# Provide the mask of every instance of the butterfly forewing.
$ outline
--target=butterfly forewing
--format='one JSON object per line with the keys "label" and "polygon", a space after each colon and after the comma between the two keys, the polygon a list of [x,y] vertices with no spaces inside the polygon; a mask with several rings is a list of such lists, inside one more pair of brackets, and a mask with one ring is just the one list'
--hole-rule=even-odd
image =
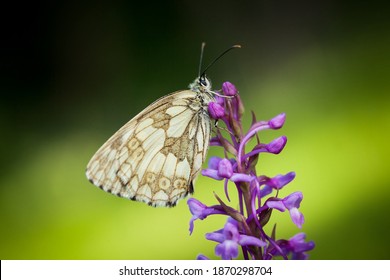
{"label": "butterfly forewing", "polygon": [[161,98],[150,105],[116,132],[94,155],[87,166],[86,175],[93,184],[110,193],[130,199],[141,201],[153,206],[173,206],[180,199],[193,192],[193,183],[205,159],[210,138],[211,122],[207,109],[207,105],[212,99],[211,95],[195,90],[183,90]]}

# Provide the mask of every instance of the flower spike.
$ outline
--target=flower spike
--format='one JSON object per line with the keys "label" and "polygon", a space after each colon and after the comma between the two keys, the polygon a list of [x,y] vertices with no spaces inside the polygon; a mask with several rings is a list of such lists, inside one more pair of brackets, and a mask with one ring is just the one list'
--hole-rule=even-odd
{"label": "flower spike", "polygon": [[[258,121],[254,113],[252,112],[252,123],[248,131],[244,133],[242,121],[244,110],[243,102],[235,85],[225,81],[222,85],[222,91],[216,94],[215,102],[208,103],[208,110],[211,117],[225,126],[217,128],[217,135],[210,140],[210,146],[218,146],[222,148],[224,157],[210,157],[207,168],[201,171],[202,175],[217,181],[223,181],[223,190],[229,203],[230,201],[231,186],[237,191],[238,209],[226,203],[214,192],[218,204],[209,207],[192,197],[187,202],[192,216],[190,220],[190,234],[193,230],[195,220],[202,220],[212,215],[222,215],[227,216],[227,221],[223,227],[205,235],[206,239],[216,242],[215,255],[226,260],[237,259],[240,255],[241,250],[243,259],[262,259],[266,260],[275,258],[292,259],[308,259],[308,252],[316,246],[313,241],[305,242],[305,233],[299,233],[289,239],[278,239],[275,225],[269,234],[264,229],[266,224],[273,221],[272,216],[273,211],[289,212],[292,222],[300,229],[304,223],[304,217],[299,209],[304,195],[300,192],[294,192],[280,199],[279,194],[295,177],[295,171],[270,177],[263,175],[257,175],[256,165],[261,161],[260,153],[278,154],[282,152],[287,142],[287,136],[281,136],[268,143],[262,143],[259,133],[266,130],[276,130],[282,128],[286,119],[286,114],[282,113],[267,121]],[[206,256],[199,254],[197,260],[208,260]],[[248,143],[255,142],[254,147],[248,148]]]}

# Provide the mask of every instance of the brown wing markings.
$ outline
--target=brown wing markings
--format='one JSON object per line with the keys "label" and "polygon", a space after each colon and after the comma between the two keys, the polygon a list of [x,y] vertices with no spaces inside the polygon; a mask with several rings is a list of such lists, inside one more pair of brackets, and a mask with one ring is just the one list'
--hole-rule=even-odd
{"label": "brown wing markings", "polygon": [[[86,171],[88,179],[93,182],[93,184],[98,186],[104,190],[109,191],[114,183],[116,178],[123,182],[118,176],[112,181],[107,185],[105,181],[108,179],[105,173],[104,175],[106,169],[114,164],[114,161],[118,160],[120,151],[124,146],[128,144],[135,134],[137,128],[140,123],[139,121],[145,118],[149,114],[145,114],[145,112],[152,114],[159,110],[165,110],[161,107],[168,106],[172,101],[172,97],[175,93],[165,96],[161,98],[154,102],[133,118],[124,125],[107,140],[99,149],[92,158],[87,166],[87,171]],[[113,149],[117,150],[116,151],[116,155],[110,160],[107,159],[107,153]],[[90,171],[91,166],[96,160],[98,164],[98,167],[96,171],[92,173],[91,169]],[[97,180],[96,175],[99,171],[103,171],[103,176]],[[158,104],[156,103],[165,98],[166,99],[164,103]],[[129,134],[126,139],[122,139],[126,133],[130,133]],[[122,164],[120,164],[115,172],[117,174]],[[131,153],[129,150],[129,158]],[[127,185],[123,185],[124,188]]]}
{"label": "brown wing markings", "polygon": [[[135,175],[141,161],[137,163],[132,173],[125,184],[117,174],[123,164],[128,162],[123,157],[120,162],[121,155],[124,156],[122,149],[127,149],[128,157],[132,154],[128,147],[124,147],[136,136],[136,129],[142,121],[148,118],[152,118],[153,123],[141,129],[138,133],[150,126],[157,128],[162,127],[167,124],[169,125],[169,120],[180,115],[188,110],[193,110],[189,106],[196,96],[196,92],[186,91],[181,91],[162,97],[151,104],[124,125],[105,142],[94,155],[88,165],[86,170],[87,176],[90,181],[104,190],[129,199],[137,200],[137,191],[141,185],[142,180],[134,187],[132,192],[126,190],[131,187],[131,180]],[[189,141],[189,128],[191,123],[196,122],[196,134],[198,133],[200,117],[199,111],[194,111],[192,116],[181,136],[166,147],[178,160],[174,168],[172,181],[170,185],[171,195],[174,188],[174,184],[176,177],[180,153],[183,161],[185,157],[190,165],[189,177],[186,185],[187,193],[178,192],[173,196],[168,195],[168,200],[153,200],[153,193],[150,199],[147,196],[140,199],[154,206],[174,206],[177,201],[193,191],[193,183],[194,175],[191,169],[194,165],[194,157],[198,151],[196,147],[197,143],[195,137]],[[183,111],[174,116],[166,115],[153,118],[158,113],[164,113],[175,99],[175,95],[180,93],[184,96],[179,98],[184,102],[173,105],[187,107]],[[182,147],[183,143],[193,148],[190,153]],[[175,141],[181,146],[175,151],[172,149]],[[201,127],[203,139],[205,139],[205,131]],[[150,161],[146,167],[143,179],[149,167]],[[163,169],[162,167],[159,172],[159,178],[162,175]],[[107,176],[106,172],[110,171],[116,169]],[[187,140],[183,139],[187,136]],[[164,165],[167,159],[165,158]],[[151,159],[154,160],[155,156]]]}
{"label": "brown wing markings", "polygon": [[[179,156],[179,152],[180,154],[183,150],[180,146],[176,152],[172,147],[175,143],[180,144],[181,141],[181,143],[185,143],[184,139],[185,135],[181,136],[183,137],[176,138],[172,138],[166,139],[165,143],[163,146],[165,151],[166,150],[165,156],[166,156],[170,153],[172,153],[177,159]],[[142,186],[145,181],[145,176],[147,176],[150,164],[156,156],[157,155],[155,155],[148,164],[145,169],[145,172],[139,182],[140,182],[138,187]],[[167,178],[170,179],[170,185],[166,190],[166,192],[171,193],[174,189],[174,184],[176,177],[172,178]],[[156,179],[157,181],[164,177],[165,177],[163,173],[163,168],[161,168],[159,172],[159,173],[154,174],[156,175]],[[141,163],[140,161],[135,168],[132,176],[136,176],[137,172],[137,169]],[[152,188],[152,186],[149,187],[153,190],[153,194],[152,196],[156,194],[158,190],[158,188]],[[168,140],[172,140],[174,139],[170,145],[166,143],[170,141]],[[154,136],[152,134],[149,136],[143,141],[145,141],[150,137]],[[172,205],[176,202],[176,199],[171,201]],[[174,174],[176,173],[177,163],[175,166]],[[187,186],[190,179],[190,177],[186,179],[187,182]],[[165,162],[161,165],[164,166],[166,162],[167,158],[165,158]],[[191,120],[192,122],[196,114],[191,118],[190,122]],[[188,126],[187,124],[186,130],[188,131]],[[154,203],[152,199],[151,200],[152,205]],[[176,115],[175,116],[175,117],[179,115],[180,113]],[[186,109],[190,109],[187,106]],[[190,156],[193,157],[193,155]],[[142,130],[138,131],[139,132]],[[187,188],[188,190],[188,185]]]}

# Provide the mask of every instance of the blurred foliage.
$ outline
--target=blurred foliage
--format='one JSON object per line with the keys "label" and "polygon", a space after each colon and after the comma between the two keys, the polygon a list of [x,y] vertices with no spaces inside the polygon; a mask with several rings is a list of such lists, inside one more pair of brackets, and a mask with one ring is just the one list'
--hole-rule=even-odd
{"label": "blurred foliage", "polygon": [[[259,159],[258,174],[274,175],[293,171],[297,173],[296,180],[281,191],[281,197],[299,189],[305,194],[301,208],[306,220],[303,230],[317,246],[311,254],[311,259],[389,259],[390,245],[387,239],[390,234],[388,202],[390,195],[389,165],[390,148],[388,143],[390,124],[390,42],[388,8],[381,3],[352,1],[281,1],[162,1],[154,3],[101,1],[91,4],[64,2],[8,6],[3,9],[2,28],[0,91],[0,124],[2,129],[0,175],[1,259],[194,259],[199,252],[212,257],[215,244],[204,239],[204,234],[221,228],[226,221],[211,217],[201,222],[196,221],[193,235],[189,236],[188,223],[191,216],[184,200],[172,209],[157,209],[106,194],[91,185],[84,176],[86,163],[101,144],[123,124],[154,100],[167,93],[184,88],[196,77],[200,43],[206,40],[205,64],[231,44],[240,43],[243,48],[228,55],[211,68],[209,74],[216,89],[225,79],[233,82],[239,89],[247,110],[247,125],[250,121],[250,110],[254,111],[259,119],[268,119],[281,112],[287,112],[287,121],[283,130],[261,133],[263,142],[283,134],[288,137],[287,147],[280,155],[265,155]],[[223,197],[222,185],[201,176],[197,181],[194,197],[206,203],[215,204],[214,192]],[[289,238],[298,231],[286,213],[273,213],[272,222],[277,223],[279,237]],[[211,148],[209,155],[221,153],[217,148]]]}

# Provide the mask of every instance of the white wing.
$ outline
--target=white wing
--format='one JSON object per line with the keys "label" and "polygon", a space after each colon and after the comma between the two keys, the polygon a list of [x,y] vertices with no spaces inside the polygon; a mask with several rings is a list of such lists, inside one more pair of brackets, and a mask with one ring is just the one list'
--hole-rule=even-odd
{"label": "white wing", "polygon": [[183,90],[161,98],[150,105],[116,132],[94,155],[87,166],[86,176],[93,184],[110,193],[133,200],[142,201],[153,206],[174,206],[179,199],[183,198],[194,191],[193,186],[194,181],[205,159],[209,143],[211,125],[210,118],[204,105],[199,99],[196,92],[189,90]]}

